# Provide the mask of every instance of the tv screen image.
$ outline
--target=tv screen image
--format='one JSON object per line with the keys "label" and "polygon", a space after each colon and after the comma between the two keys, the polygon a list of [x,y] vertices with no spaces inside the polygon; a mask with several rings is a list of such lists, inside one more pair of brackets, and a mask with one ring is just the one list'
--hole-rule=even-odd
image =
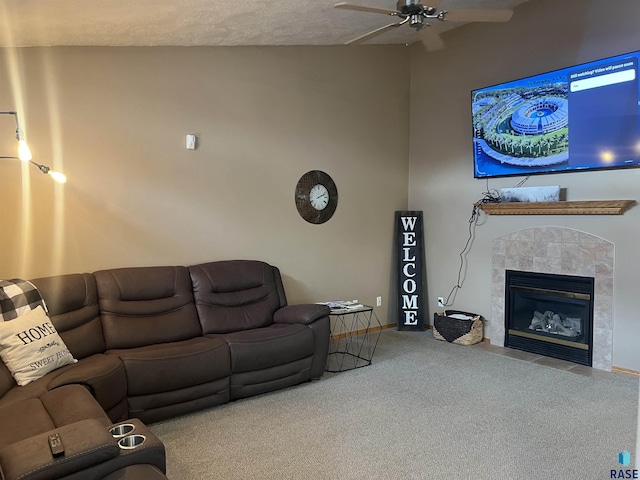
{"label": "tv screen image", "polygon": [[476,178],[547,173],[556,173],[580,170],[632,167],[640,165],[640,95],[638,81],[638,67],[640,52],[633,52],[479,89],[472,91],[474,174]]}

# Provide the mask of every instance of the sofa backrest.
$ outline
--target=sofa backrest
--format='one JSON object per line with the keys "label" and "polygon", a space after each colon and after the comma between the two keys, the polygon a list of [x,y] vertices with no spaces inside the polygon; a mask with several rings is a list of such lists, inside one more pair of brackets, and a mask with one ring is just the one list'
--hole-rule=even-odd
{"label": "sofa backrest", "polygon": [[202,335],[192,292],[192,287],[188,269],[182,266],[164,266],[162,267],[139,267],[104,270],[95,273],[99,307],[107,350],[133,347],[184,340]]}
{"label": "sofa backrest", "polygon": [[65,344],[75,358],[80,359],[105,351],[105,342],[100,321],[95,280],[92,275],[85,273],[83,274],[70,274],[36,279],[31,281],[37,288],[47,305],[49,316]]}
{"label": "sofa backrest", "polygon": [[206,263],[189,267],[197,309],[203,333],[225,333],[267,326],[273,323],[273,313],[287,304],[279,270],[265,262],[246,260],[231,260]]}

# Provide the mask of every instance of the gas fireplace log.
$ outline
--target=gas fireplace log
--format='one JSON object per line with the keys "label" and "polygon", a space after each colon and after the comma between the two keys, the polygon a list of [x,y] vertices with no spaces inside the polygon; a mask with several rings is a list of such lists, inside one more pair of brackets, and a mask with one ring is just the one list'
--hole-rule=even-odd
{"label": "gas fireplace log", "polygon": [[[558,333],[567,336],[573,337],[578,335],[575,329],[565,327],[559,315],[551,311],[548,310],[543,313],[535,310],[529,329],[547,332],[548,333]],[[580,322],[580,319],[570,318],[565,319],[570,321],[572,326],[576,321]]]}

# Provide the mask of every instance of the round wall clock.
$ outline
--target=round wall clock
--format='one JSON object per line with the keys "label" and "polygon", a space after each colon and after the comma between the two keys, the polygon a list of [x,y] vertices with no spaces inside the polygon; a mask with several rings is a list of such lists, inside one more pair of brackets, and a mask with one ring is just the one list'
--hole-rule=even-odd
{"label": "round wall clock", "polygon": [[297,184],[295,192],[295,200],[297,209],[301,217],[308,222],[315,224],[321,224],[329,220],[332,216],[337,208],[338,196],[337,188],[331,177],[324,172],[318,170],[314,170],[306,173],[301,177]]}

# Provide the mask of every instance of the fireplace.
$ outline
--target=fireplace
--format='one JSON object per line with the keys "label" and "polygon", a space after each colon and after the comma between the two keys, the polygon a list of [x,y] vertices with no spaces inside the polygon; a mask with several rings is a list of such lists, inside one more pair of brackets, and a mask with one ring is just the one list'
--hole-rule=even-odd
{"label": "fireplace", "polygon": [[505,346],[590,366],[592,365],[593,344],[594,278],[588,277],[506,270],[505,275]]}
{"label": "fireplace", "polygon": [[492,242],[491,313],[489,319],[485,324],[485,336],[494,345],[505,346],[505,279],[507,270],[513,270],[564,275],[590,277],[594,278],[593,315],[592,320],[592,367],[600,370],[611,371],[613,364],[613,331],[614,319],[613,300],[615,269],[615,247],[612,242],[585,232],[564,227],[552,226],[541,226],[514,231],[495,238]]}

